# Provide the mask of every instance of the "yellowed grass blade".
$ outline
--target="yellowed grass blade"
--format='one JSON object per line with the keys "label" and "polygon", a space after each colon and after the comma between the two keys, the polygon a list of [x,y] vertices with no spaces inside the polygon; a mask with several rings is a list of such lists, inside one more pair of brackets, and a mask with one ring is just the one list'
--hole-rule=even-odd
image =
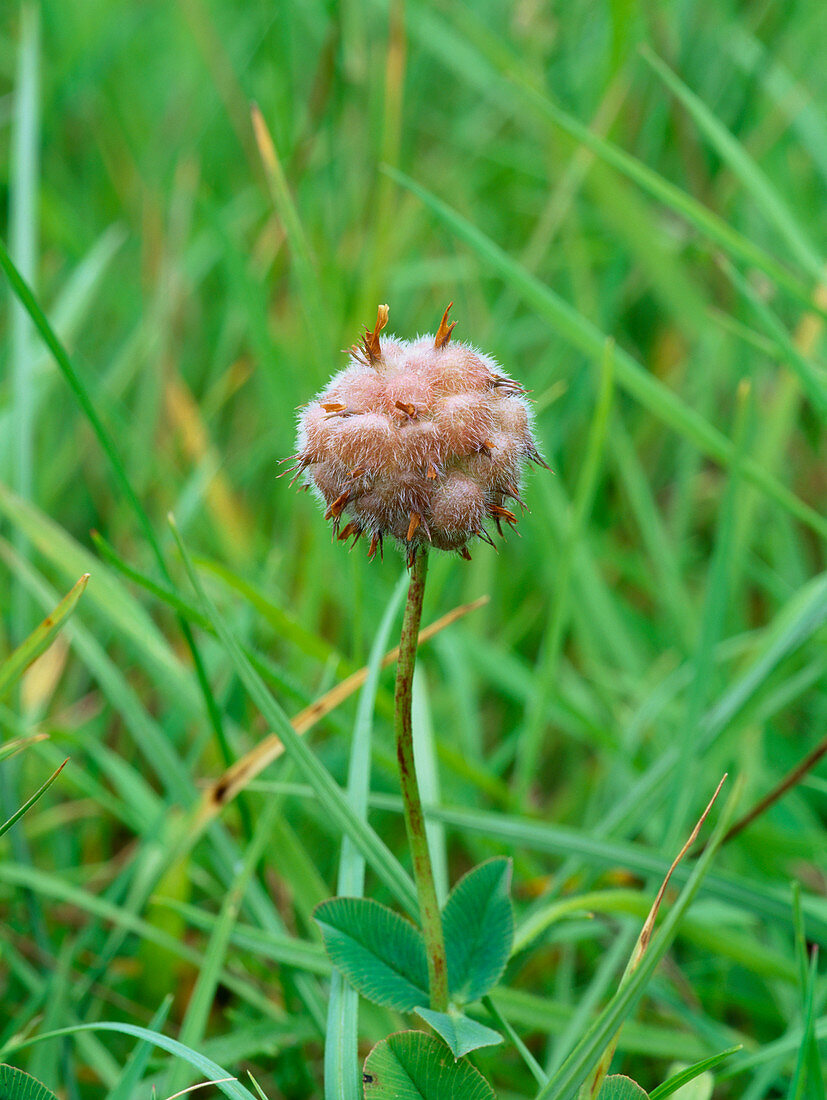
{"label": "yellowed grass blade", "polygon": [[11,688],[38,657],[46,651],[71,615],[86,587],[90,574],[84,573],[65,597],[26,639],[4,660],[0,662],[0,697]]}
{"label": "yellowed grass blade", "polygon": [[215,529],[221,536],[225,551],[236,559],[244,557],[245,549],[250,545],[253,526],[250,516],[233,492],[201,414],[198,404],[182,380],[174,375],[167,379],[164,394],[167,415],[177,431],[186,456],[193,463],[207,463],[213,471],[205,490],[206,504],[216,521]]}

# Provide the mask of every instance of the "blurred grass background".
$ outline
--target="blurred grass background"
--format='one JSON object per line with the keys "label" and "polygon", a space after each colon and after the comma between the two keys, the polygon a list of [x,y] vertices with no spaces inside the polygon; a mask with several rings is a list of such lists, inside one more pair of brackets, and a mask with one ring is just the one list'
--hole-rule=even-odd
{"label": "blurred grass background", "polygon": [[[270,1098],[319,1096],[327,969],[309,912],[335,889],[339,839],[289,761],[275,764],[180,861],[163,858],[182,808],[267,731],[221,646],[193,621],[209,708],[168,593],[195,604],[165,522],[172,510],[210,591],[291,715],[363,663],[402,566],[393,550],[374,564],[331,543],[315,504],[275,477],[293,446],[295,408],[323,384],[382,300],[400,336],[433,330],[450,299],[459,337],[486,349],[534,393],[539,440],[556,474],[533,473],[525,494],[530,510],[498,555],[480,545],[469,565],[447,555],[432,564],[425,620],[486,593],[491,600],[424,649],[416,705],[446,810],[435,833],[452,881],[475,860],[501,850],[514,855],[518,916],[537,915],[535,953],[514,958],[499,1005],[547,1067],[554,1067],[613,988],[654,890],[652,855],[667,865],[725,769],[746,777],[745,810],[820,742],[827,726],[825,541],[827,488],[824,244],[827,227],[827,10],[822,3],[504,4],[180,0],[172,4],[42,1],[0,9],[0,207],[7,247],[62,339],[161,545],[166,577],[85,416],[19,303],[6,292],[0,322],[0,654],[20,642],[84,571],[93,576],[71,624],[0,709],[3,737],[50,735],[1,767],[4,818],[69,754],[73,760],[38,808],[0,842],[0,1054],[71,1096],[133,1096],[124,1080],[169,1084],[167,1054],[121,1077],[135,1040],[92,1032],[20,1049],[20,1037],[86,1021],[123,1020],[147,1026],[168,993],[166,1029],[236,1072],[248,1066]],[[744,1042],[716,1096],[787,1096],[808,1011],[789,883],[802,884],[804,936],[827,944],[824,864],[826,775],[823,766],[730,845],[621,1045],[619,1065],[652,1088],[671,1064]],[[372,823],[402,853],[385,672],[378,695]],[[216,920],[266,805],[273,835],[241,900],[237,931]],[[309,735],[321,759],[343,782],[356,708],[351,700]],[[479,1054],[501,1097],[532,1095],[532,1080],[514,1053]],[[262,165],[249,113],[255,101],[275,145],[275,168]],[[810,1023],[827,1038],[826,983],[811,982]],[[387,1013],[365,1008],[362,1034],[376,1040],[392,1028]],[[553,904],[596,891],[601,899],[553,922]]]}

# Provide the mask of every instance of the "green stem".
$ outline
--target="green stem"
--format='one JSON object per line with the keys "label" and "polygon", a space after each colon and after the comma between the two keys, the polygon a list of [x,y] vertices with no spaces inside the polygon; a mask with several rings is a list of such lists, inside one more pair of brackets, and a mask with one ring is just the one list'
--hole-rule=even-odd
{"label": "green stem", "polygon": [[398,661],[395,694],[395,731],[406,827],[412,858],[420,912],[420,917],[427,955],[431,1009],[445,1013],[448,1005],[447,967],[441,915],[437,897],[414,761],[412,722],[412,687],[428,560],[426,550],[422,549],[415,554],[411,567],[411,576],[403,622]]}

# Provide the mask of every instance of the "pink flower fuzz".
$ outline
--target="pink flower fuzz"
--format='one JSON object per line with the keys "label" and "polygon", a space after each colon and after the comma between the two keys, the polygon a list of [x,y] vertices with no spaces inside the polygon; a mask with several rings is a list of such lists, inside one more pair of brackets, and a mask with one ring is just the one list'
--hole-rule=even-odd
{"label": "pink flower fuzz", "polygon": [[521,385],[507,376],[492,358],[463,343],[450,343],[454,323],[448,325],[446,309],[437,333],[406,341],[379,335],[388,322],[388,306],[381,305],[373,332],[367,329],[361,343],[350,349],[350,363],[300,412],[294,471],[319,496],[339,538],[369,536],[371,558],[387,534],[407,546],[409,561],[420,544],[457,552],[469,559],[467,544],[474,536],[492,542],[485,523],[490,517],[502,535],[501,520],[515,526],[518,518],[505,501],[520,503],[521,481],[527,459],[545,465],[532,434],[530,408]]}

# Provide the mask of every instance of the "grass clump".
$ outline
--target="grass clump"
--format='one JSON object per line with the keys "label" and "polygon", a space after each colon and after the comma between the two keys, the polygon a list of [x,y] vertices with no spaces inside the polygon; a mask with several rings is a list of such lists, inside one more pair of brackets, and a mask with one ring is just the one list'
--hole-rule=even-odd
{"label": "grass clump", "polygon": [[[229,1097],[353,1097],[414,1066],[432,1090],[444,1087],[457,1046],[467,1095],[566,1097],[593,1086],[620,1097],[710,1086],[720,1098],[823,1097],[824,981],[814,949],[827,943],[824,891],[825,569],[825,223],[824,20],[821,4],[533,8],[496,5],[235,5],[219,0],[158,7],[42,2],[0,12],[0,174],[4,189],[1,261],[7,278],[0,375],[0,845],[0,1058],[65,1097],[165,1096],[209,1078]],[[530,391],[537,444],[554,469],[519,488],[529,512],[503,554],[431,555],[423,625],[475,605],[421,645],[411,692],[413,737],[437,905],[455,914],[474,882],[513,902],[513,942],[498,986],[462,971],[478,999],[460,1007],[361,1003],[323,949],[348,914],[319,908],[337,893],[415,920],[418,906],[397,779],[389,650],[404,593],[403,564],[346,554],[323,537],[315,503],[274,476],[294,437],[296,410],[347,362],[339,350],[380,302],[390,301],[408,331],[427,331],[451,299],[463,332]],[[649,951],[620,983],[658,887],[725,770],[739,790],[675,871]],[[617,1037],[607,1084],[594,1074]]]}

